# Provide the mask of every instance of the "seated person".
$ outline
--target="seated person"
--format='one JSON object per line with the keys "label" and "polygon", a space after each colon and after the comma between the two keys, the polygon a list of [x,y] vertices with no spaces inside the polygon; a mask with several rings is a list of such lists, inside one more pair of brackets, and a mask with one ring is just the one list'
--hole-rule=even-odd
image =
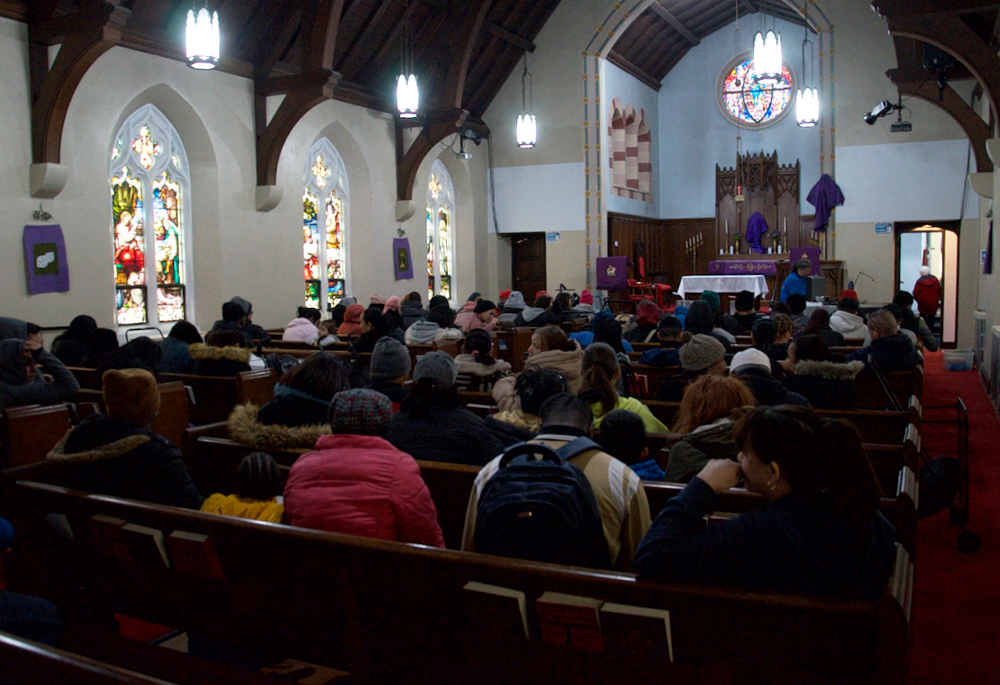
{"label": "seated person", "polygon": [[843,296],[838,302],[836,310],[830,317],[830,327],[841,334],[845,340],[864,340],[866,345],[870,342],[868,331],[865,319],[858,314],[859,304],[857,299]]}
{"label": "seated person", "polygon": [[274,389],[274,398],[259,408],[250,403],[236,406],[228,418],[229,437],[240,444],[262,448],[309,448],[314,446],[319,436],[327,432],[329,404],[335,393],[348,389],[347,370],[336,355],[329,353],[317,353],[283,373]]}
{"label": "seated person", "polygon": [[422,544],[442,548],[444,544],[435,506],[415,460],[388,442],[385,437],[392,417],[391,403],[387,397],[368,389],[354,389],[338,393],[331,402],[329,416],[332,435],[323,435],[316,444],[316,451],[302,455],[292,466],[284,490],[285,521],[290,525],[379,539]]}
{"label": "seated person", "polygon": [[844,338],[842,334],[836,331],[831,329],[831,316],[825,309],[819,308],[812,310],[807,325],[793,335],[793,340],[806,335],[813,335],[821,337],[828,346],[840,346],[844,345]]}
{"label": "seated person", "polygon": [[753,324],[762,316],[754,309],[755,297],[751,291],[744,290],[737,293],[735,300],[735,313],[732,317],[738,324],[740,329],[738,334],[750,334]]}
{"label": "seated person", "polygon": [[616,409],[604,416],[598,433],[597,440],[608,454],[630,467],[642,480],[655,481],[665,481],[665,474],[655,460],[649,457],[649,450],[646,444],[646,429],[641,417],[630,411]]}
{"label": "seated person", "polygon": [[438,342],[445,342],[458,340],[463,337],[462,331],[454,326],[455,312],[447,305],[432,306],[426,319],[416,322],[405,330],[405,341],[408,346],[417,344],[428,345]]}
{"label": "seated person", "polygon": [[385,335],[392,338],[405,345],[405,334],[403,320],[400,311],[400,305],[398,297],[392,295],[387,301],[382,313],[388,323],[389,329]]}
{"label": "seated person", "polygon": [[862,361],[868,367],[869,355],[874,361],[881,372],[909,370],[923,362],[922,357],[914,348],[910,339],[898,331],[896,317],[890,312],[884,309],[875,312],[868,317],[868,328],[872,344],[848,354],[848,359]]}
{"label": "seated person", "polygon": [[[787,357],[787,348],[791,338],[791,320],[787,315],[777,314],[767,318],[760,318],[754,325],[751,331],[751,341],[754,348],[763,352],[772,360],[772,374],[776,375],[780,373],[780,367],[777,363]],[[779,334],[784,343],[778,343]]]}
{"label": "seated person", "polygon": [[457,384],[461,389],[480,392],[491,392],[494,385],[497,381],[511,373],[511,367],[509,363],[503,360],[496,360],[490,353],[494,344],[490,335],[485,329],[474,329],[466,335],[463,347],[463,352],[455,357],[455,362],[458,373],[458,379]]}
{"label": "seated person", "polygon": [[105,355],[102,362],[97,368],[98,373],[102,373],[107,370],[112,369],[140,368],[148,371],[158,378],[160,371],[162,352],[161,347],[149,337],[141,336],[134,339],[112,352]]}
{"label": "seated person", "polygon": [[789,296],[796,294],[801,295],[804,299],[807,293],[807,289],[806,278],[811,274],[812,264],[810,260],[806,258],[800,258],[794,265],[789,274],[785,279],[781,287],[779,295],[779,302],[787,302]]}
{"label": "seated person", "polygon": [[556,394],[567,392],[568,386],[563,376],[556,371],[549,369],[527,369],[516,377],[514,389],[518,402],[516,407],[494,414],[491,418],[534,433],[541,429],[541,419],[538,415],[541,406],[550,397]]}
{"label": "seated person", "polygon": [[342,341],[352,336],[358,336],[362,333],[361,326],[361,317],[365,310],[364,306],[354,303],[346,306],[343,313],[343,321],[336,330],[336,334]]}
{"label": "seated person", "polygon": [[679,402],[683,399],[684,392],[687,385],[703,375],[724,375],[727,368],[725,360],[725,349],[718,339],[707,335],[698,334],[693,336],[689,342],[682,345],[678,352],[683,375],[665,378],[653,399],[658,401]]}
{"label": "seated person", "polygon": [[685,330],[692,335],[706,335],[716,338],[723,345],[725,354],[732,351],[731,345],[736,339],[726,331],[716,326],[710,303],[701,299],[692,303],[688,310],[685,320]]}
{"label": "seated person", "polygon": [[409,392],[404,387],[413,365],[407,348],[397,340],[389,337],[384,337],[377,342],[373,351],[370,363],[368,388],[387,396],[393,402],[393,412],[398,411]]}
{"label": "seated person", "polygon": [[60,482],[69,488],[159,504],[195,509],[199,509],[203,501],[186,468],[181,451],[165,438],[152,432],[150,426],[160,407],[160,397],[156,379],[147,371],[139,369],[107,370],[102,377],[106,414],[92,414],[67,433],[45,458],[59,465],[61,471]]}
{"label": "seated person", "polygon": [[[570,392],[576,392],[580,386],[581,363],[583,352],[579,343],[574,340],[570,340],[561,328],[552,326],[541,328],[533,332],[523,369],[551,369],[561,374],[565,379]],[[508,376],[496,382],[492,393],[500,411],[516,409],[518,400],[514,389],[515,377]]]}
{"label": "seated person", "polygon": [[773,376],[771,369],[774,362],[765,354],[758,349],[752,348],[737,352],[731,361],[729,369],[730,376],[743,382],[753,393],[757,406],[787,404],[791,404],[811,408],[809,401],[798,393],[790,391],[784,384]]}
{"label": "seated person", "polygon": [[390,319],[382,313],[380,307],[371,306],[362,313],[361,333],[359,337],[351,343],[351,347],[355,353],[369,353],[373,351],[376,343],[383,337],[388,335],[392,325]]}
{"label": "seated person", "polygon": [[[488,333],[493,331],[498,323],[496,318],[497,307],[491,300],[481,299],[472,310],[471,314],[460,326],[463,332],[467,334],[474,330],[483,330]],[[456,325],[458,324],[458,320],[456,316]]]}
{"label": "seated person", "polygon": [[707,302],[711,308],[714,325],[718,332],[726,338],[732,344],[736,344],[735,335],[740,334],[740,325],[732,316],[722,310],[721,302],[721,298],[718,293],[712,290],[707,290],[700,293],[699,300]]}
{"label": "seated person", "polygon": [[473,292],[456,314],[455,321],[455,325],[466,332],[465,327],[466,322],[474,318],[474,310],[476,306],[483,298],[479,292]]}
{"label": "seated person", "polygon": [[106,328],[98,328],[88,340],[86,353],[79,365],[88,368],[100,368],[106,363],[108,356],[117,351],[120,347],[117,332]]}
{"label": "seated person", "polygon": [[189,346],[189,353],[194,361],[194,374],[202,376],[209,376],[232,377],[237,376],[240,372],[251,370],[250,360],[251,356],[250,350],[243,346],[244,339],[239,331],[232,329],[214,329],[206,335],[204,344],[195,343]]}
{"label": "seated person", "polygon": [[497,318],[498,324],[510,325],[514,325],[523,310],[526,309],[526,302],[523,294],[519,291],[513,290],[509,294],[504,303],[503,308],[500,314]]}
{"label": "seated person", "polygon": [[254,324],[252,320],[254,312],[251,302],[239,296],[235,296],[229,301],[239,304],[244,311],[245,317],[244,331],[250,336],[254,344],[258,344],[265,345],[271,341],[271,337],[267,333],[261,326]]}
{"label": "seated person", "polygon": [[302,306],[297,309],[297,316],[286,325],[282,337],[282,341],[291,342],[299,342],[315,346],[320,336],[318,326],[322,317],[321,312],[315,308]]}
{"label": "seated person", "polygon": [[[645,493],[636,474],[629,468],[603,451],[591,450],[568,460],[582,471],[592,487],[601,515],[612,568],[619,570],[629,570],[635,547],[649,526],[649,508]],[[586,402],[567,393],[554,395],[539,409],[543,423],[541,434],[532,441],[558,449],[578,437],[588,435],[593,419],[589,406]],[[482,469],[477,476],[470,496],[463,536],[462,550],[474,551],[478,500],[487,482],[496,474],[501,456],[497,456]]]}
{"label": "seated person", "polygon": [[792,322],[793,332],[798,330],[808,322],[805,314],[807,307],[807,303],[804,296],[796,293],[789,296],[786,302],[790,310],[789,316]]}
{"label": "seated person", "polygon": [[245,311],[241,305],[235,302],[230,301],[223,304],[222,309],[222,319],[218,320],[214,323],[210,332],[215,330],[230,331],[236,331],[240,338],[242,347],[252,348],[255,344],[252,335],[246,331],[247,320]]}
{"label": "seated person", "polygon": [[577,395],[591,403],[591,408],[594,418],[594,427],[598,428],[604,415],[616,409],[631,411],[639,416],[642,420],[647,432],[656,433],[667,433],[669,429],[653,415],[647,406],[638,399],[620,396],[616,388],[621,372],[617,356],[610,346],[603,343],[593,343],[584,351],[581,368],[581,385]]}
{"label": "seated person", "polygon": [[[64,627],[56,605],[45,599],[0,589],[0,631],[50,645],[56,645],[63,633]],[[11,547],[14,539],[14,527],[5,519],[0,516],[0,555]]]}
{"label": "seated person", "polygon": [[687,387],[673,428],[675,432],[684,434],[683,438],[671,446],[666,471],[666,480],[673,482],[688,482],[712,459],[731,459],[735,461],[738,452],[733,437],[734,421],[757,404],[748,388],[737,379],[719,375],[709,375],[698,379]]}
{"label": "seated person", "polygon": [[546,294],[542,294],[537,296],[533,307],[526,307],[518,314],[514,321],[515,326],[521,326],[540,327],[559,324],[561,320],[550,310],[552,303],[552,298]]}
{"label": "seated person", "polygon": [[855,376],[865,368],[861,361],[845,361],[843,357],[837,358],[831,354],[824,340],[820,336],[808,335],[795,340],[790,344],[788,359],[782,363],[785,368],[783,382],[790,390],[804,396],[816,409],[837,409],[850,410],[858,408],[855,389]]}
{"label": "seated person", "polygon": [[[733,433],[739,452],[739,463],[725,459],[710,461],[679,495],[668,501],[638,548],[634,564],[641,577],[682,582],[704,582],[783,592],[798,592],[849,599],[876,600],[883,596],[895,558],[895,531],[878,510],[880,489],[857,430],[849,423],[822,419],[810,411],[795,407],[759,407],[739,421]],[[715,509],[715,495],[737,486],[742,478],[748,490],[762,494],[768,503],[760,508],[708,526],[704,517]]]}
{"label": "seated person", "polygon": [[195,325],[187,321],[181,321],[174,324],[169,333],[159,344],[161,349],[160,370],[165,373],[193,374],[194,361],[189,352],[189,345],[197,343],[204,343],[203,339]]}
{"label": "seated person", "polygon": [[10,339],[34,340],[42,344],[41,330],[38,325],[14,318],[0,316],[0,341]]}
{"label": "seated person", "polygon": [[590,320],[596,315],[597,311],[595,310],[593,294],[588,289],[583,289],[580,293],[578,302],[569,310],[568,317],[569,320],[584,318]]}
{"label": "seated person", "polygon": [[412,324],[426,317],[428,313],[422,306],[421,296],[419,292],[411,291],[400,304],[400,312],[403,324],[404,331],[409,328]]}
{"label": "seated person", "polygon": [[622,338],[622,328],[611,313],[606,311],[597,313],[593,318],[592,323],[581,331],[570,333],[569,338],[578,342],[583,349],[593,342],[603,342],[612,346],[617,351],[627,353],[635,351],[628,340]]}
{"label": "seated person", "polygon": [[399,412],[393,415],[386,439],[397,448],[420,460],[437,461],[481,466],[519,439],[501,430],[492,430],[485,420],[460,406],[456,385],[457,372],[453,358],[443,351],[435,351],[422,355],[413,369],[413,385]]}
{"label": "seated person", "polygon": [[925,322],[923,318],[919,317],[912,309],[914,302],[913,295],[906,291],[898,291],[894,297],[892,304],[900,308],[902,316],[900,327],[904,330],[912,332],[920,343],[927,350],[935,353],[939,348],[939,342]]}
{"label": "seated person", "polygon": [[691,336],[683,331],[680,321],[675,316],[664,316],[658,324],[657,337],[659,344],[658,349],[644,351],[640,356],[639,363],[665,367],[675,367],[680,365],[679,349],[685,342],[689,341]]}
{"label": "seated person", "polygon": [[636,327],[626,333],[624,337],[629,343],[638,342],[646,343],[654,341],[662,313],[659,307],[651,300],[646,299],[638,303],[636,307]]}
{"label": "seated person", "polygon": [[[58,358],[44,349],[40,341],[11,338],[0,342],[0,409],[34,404],[51,405],[63,403],[81,387],[75,377]],[[43,376],[47,372],[53,379],[52,383],[48,383]]]}
{"label": "seated person", "polygon": [[52,352],[64,365],[77,367],[81,366],[88,352],[88,347],[92,338],[98,329],[96,321],[93,317],[86,315],[75,316],[66,331],[55,338],[52,344]]}
{"label": "seated person", "polygon": [[281,523],[284,510],[283,504],[277,502],[283,491],[284,478],[275,459],[264,452],[253,452],[243,458],[237,470],[234,485],[235,493],[230,495],[219,493],[212,494],[204,501],[201,507],[202,512],[276,523]]}

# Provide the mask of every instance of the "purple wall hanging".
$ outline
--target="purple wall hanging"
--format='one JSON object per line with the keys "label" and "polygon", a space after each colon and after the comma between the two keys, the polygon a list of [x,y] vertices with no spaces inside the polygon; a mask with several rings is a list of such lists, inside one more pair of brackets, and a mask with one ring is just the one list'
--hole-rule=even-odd
{"label": "purple wall hanging", "polygon": [[63,234],[60,225],[48,224],[50,225],[27,225],[24,230],[24,244],[29,295],[53,292],[64,292],[69,290],[69,278],[68,265]]}
{"label": "purple wall hanging", "polygon": [[396,280],[413,279],[413,267],[408,238],[395,238],[393,241],[393,255],[395,274]]}

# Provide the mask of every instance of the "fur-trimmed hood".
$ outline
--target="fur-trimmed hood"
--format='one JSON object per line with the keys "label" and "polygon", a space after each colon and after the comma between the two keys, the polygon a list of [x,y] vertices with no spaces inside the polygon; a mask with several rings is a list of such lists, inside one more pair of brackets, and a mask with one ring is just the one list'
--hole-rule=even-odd
{"label": "fur-trimmed hood", "polygon": [[855,377],[864,367],[864,363],[859,361],[852,361],[845,363],[840,363],[820,361],[800,361],[795,364],[794,369],[795,374],[801,376],[816,376],[824,379],[853,381]]}
{"label": "fur-trimmed hood", "polygon": [[88,450],[72,453],[65,452],[67,442],[71,434],[77,429],[70,429],[45,457],[48,460],[65,464],[100,461],[121,457],[150,442],[151,436],[144,434],[134,434]]}
{"label": "fur-trimmed hood", "polygon": [[229,417],[228,426],[230,436],[233,440],[247,446],[258,448],[291,449],[299,448],[306,449],[314,449],[319,436],[332,433],[330,426],[317,424],[294,427],[262,424],[258,420],[259,407],[251,403],[235,406]]}
{"label": "fur-trimmed hood", "polygon": [[192,358],[196,360],[229,360],[248,364],[250,360],[250,350],[238,346],[215,347],[209,346],[202,343],[194,343],[189,346],[189,353]]}

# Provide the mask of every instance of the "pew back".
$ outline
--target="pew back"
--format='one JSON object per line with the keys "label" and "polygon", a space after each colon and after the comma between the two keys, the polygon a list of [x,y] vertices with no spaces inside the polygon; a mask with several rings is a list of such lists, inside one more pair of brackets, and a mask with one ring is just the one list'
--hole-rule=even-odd
{"label": "pew back", "polygon": [[0,468],[9,468],[43,461],[48,453],[70,428],[70,415],[66,404],[46,406],[34,405],[7,408],[0,413]]}

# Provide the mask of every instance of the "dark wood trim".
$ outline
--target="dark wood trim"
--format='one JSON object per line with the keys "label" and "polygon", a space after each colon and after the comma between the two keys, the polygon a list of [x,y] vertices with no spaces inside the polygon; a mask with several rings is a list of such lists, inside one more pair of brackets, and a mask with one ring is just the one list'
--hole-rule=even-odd
{"label": "dark wood trim", "polygon": [[426,155],[434,149],[436,145],[450,135],[455,134],[464,123],[469,115],[467,110],[457,109],[436,113],[436,119],[428,122],[407,150],[403,150],[402,127],[397,126],[396,144],[397,150],[397,199],[401,201],[411,200],[413,196],[413,187],[419,167]]}
{"label": "dark wood trim", "polygon": [[493,4],[493,0],[472,0],[458,30],[451,39],[451,61],[444,83],[441,101],[444,107],[463,108],[466,77],[474,48],[478,40],[487,15]]}
{"label": "dark wood trim", "polygon": [[944,13],[957,14],[992,11],[1000,8],[1000,2],[988,2],[984,0],[949,0],[945,3],[940,0],[875,0],[872,4],[873,8],[883,16],[899,15],[906,14],[912,15],[921,14],[940,14]]}
{"label": "dark wood trim", "polygon": [[673,28],[693,46],[700,44],[700,39],[696,36],[679,20],[660,3],[659,0],[654,0],[649,8]]}
{"label": "dark wood trim", "polygon": [[517,35],[490,21],[484,21],[482,28],[483,32],[487,33],[496,37],[505,42],[515,46],[524,51],[530,52],[534,52],[536,48],[534,43],[524,39]]}
{"label": "dark wood trim", "polygon": [[28,20],[29,16],[29,11],[26,4],[17,0],[0,0],[0,17],[24,22]]}
{"label": "dark wood trim", "polygon": [[662,84],[654,77],[630,62],[619,53],[612,49],[607,53],[607,60],[613,64],[651,88],[658,92],[661,90]]}

